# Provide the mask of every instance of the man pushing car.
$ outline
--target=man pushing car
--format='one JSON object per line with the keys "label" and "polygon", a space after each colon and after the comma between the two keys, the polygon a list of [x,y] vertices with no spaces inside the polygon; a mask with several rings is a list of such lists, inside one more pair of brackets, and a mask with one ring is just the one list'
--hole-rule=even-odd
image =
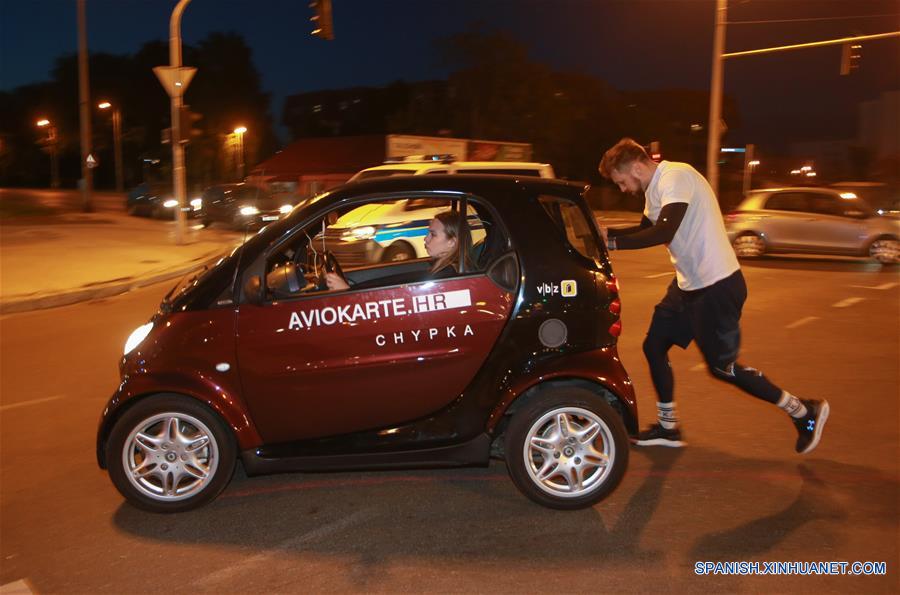
{"label": "man pushing car", "polygon": [[650,159],[643,147],[630,138],[624,138],[606,152],[599,165],[600,173],[618,186],[621,191],[645,196],[645,207],[640,225],[625,229],[602,229],[609,250],[631,250],[666,244],[677,275],[655,310],[643,347],[657,395],[658,422],[638,435],[636,445],[684,446],[673,398],[674,381],[667,354],[673,344],[685,349],[692,341],[696,342],[712,375],[784,410],[792,419],[798,433],[796,452],[803,454],[812,451],[820,440],[829,412],[827,400],[800,399],[775,385],[759,371],[738,362],[741,310],[747,295],[747,288],[736,257],[727,236],[718,202],[707,180],[688,164],[665,161],[657,163]]}

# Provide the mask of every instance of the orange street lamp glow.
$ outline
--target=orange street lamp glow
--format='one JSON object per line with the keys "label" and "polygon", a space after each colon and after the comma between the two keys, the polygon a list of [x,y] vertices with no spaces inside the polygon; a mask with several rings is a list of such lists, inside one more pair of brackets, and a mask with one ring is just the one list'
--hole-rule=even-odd
{"label": "orange street lamp glow", "polygon": [[99,104],[98,103],[98,108],[101,109],[107,109],[111,107],[111,103],[105,101]]}
{"label": "orange street lamp glow", "polygon": [[236,134],[243,134],[247,132],[247,128],[243,126],[240,126],[236,128],[235,127],[234,132]]}
{"label": "orange street lamp glow", "polygon": [[36,126],[41,127],[46,126],[50,124],[50,121],[47,119],[41,119],[36,122]]}

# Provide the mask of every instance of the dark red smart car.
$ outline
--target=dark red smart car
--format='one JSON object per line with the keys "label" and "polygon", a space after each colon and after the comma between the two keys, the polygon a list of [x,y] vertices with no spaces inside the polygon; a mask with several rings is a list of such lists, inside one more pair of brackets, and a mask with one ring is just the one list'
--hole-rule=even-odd
{"label": "dark red smart car", "polygon": [[[584,197],[584,185],[507,176],[418,176],[374,180],[341,187],[266,227],[218,263],[174,287],[150,321],[129,337],[121,363],[121,384],[103,411],[97,438],[97,458],[118,489],[132,504],[153,511],[182,511],[212,500],[228,485],[238,458],[249,475],[280,472],[486,465],[492,456],[505,458],[513,482],[530,499],[552,508],[573,509],[596,504],[617,486],[628,464],[628,435],[637,432],[637,416],[632,385],[616,353],[620,306],[617,283]],[[367,221],[365,233],[344,230],[337,236],[328,228],[351,210],[371,205],[375,214],[386,203],[409,201],[468,214],[458,218],[473,240],[459,243],[458,275],[431,277],[427,259],[416,259],[341,270],[339,255],[357,243],[377,241],[377,234],[401,233],[413,236],[429,225],[411,213],[409,221]],[[348,291],[329,292],[324,284],[325,271],[336,271],[351,285]]]}

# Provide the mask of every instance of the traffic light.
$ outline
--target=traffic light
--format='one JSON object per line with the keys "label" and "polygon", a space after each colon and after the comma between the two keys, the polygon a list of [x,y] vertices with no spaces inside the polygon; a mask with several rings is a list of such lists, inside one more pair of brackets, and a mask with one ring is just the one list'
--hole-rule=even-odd
{"label": "traffic light", "polygon": [[312,0],[308,6],[313,10],[314,14],[310,19],[313,24],[313,29],[311,34],[320,38],[327,40],[334,40],[332,13],[332,4],[331,0]]}
{"label": "traffic light", "polygon": [[203,133],[202,129],[198,128],[198,123],[203,117],[203,115],[190,111],[190,105],[181,105],[179,124],[179,130],[182,143],[190,142],[190,138],[201,136]]}
{"label": "traffic light", "polygon": [[842,45],[842,52],[840,70],[840,75],[848,75],[859,68],[859,62],[861,55],[861,46],[859,43],[847,42]]}
{"label": "traffic light", "polygon": [[657,163],[661,161],[660,142],[658,141],[651,141],[650,146],[650,158]]}

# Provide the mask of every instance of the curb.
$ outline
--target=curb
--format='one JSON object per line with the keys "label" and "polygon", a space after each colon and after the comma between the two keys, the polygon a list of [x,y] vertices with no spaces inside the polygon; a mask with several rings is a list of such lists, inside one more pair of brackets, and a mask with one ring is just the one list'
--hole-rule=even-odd
{"label": "curb", "polygon": [[84,287],[73,290],[64,290],[58,293],[46,295],[32,295],[0,299],[0,315],[25,312],[29,311],[53,308],[122,294],[126,292],[182,276],[199,267],[215,260],[221,255],[221,251],[215,250],[194,259],[187,264],[176,269],[172,269],[159,273],[151,272],[144,276],[123,278],[89,287]]}

